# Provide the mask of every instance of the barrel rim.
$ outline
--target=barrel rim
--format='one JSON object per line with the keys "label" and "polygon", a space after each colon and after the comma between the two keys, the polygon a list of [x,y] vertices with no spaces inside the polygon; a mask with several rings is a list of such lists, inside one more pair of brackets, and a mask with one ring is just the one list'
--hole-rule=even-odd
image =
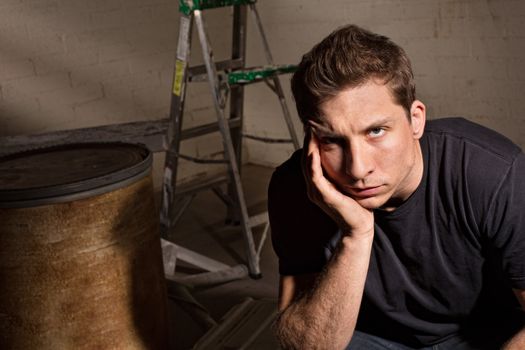
{"label": "barrel rim", "polygon": [[0,157],[0,162],[37,153],[44,151],[51,151],[64,148],[65,146],[70,147],[84,148],[88,147],[117,146],[134,148],[142,153],[144,159],[134,165],[103,175],[71,183],[24,189],[14,189],[4,190],[0,189],[0,208],[10,208],[29,207],[50,204],[68,202],[90,197],[112,191],[126,186],[146,176],[150,173],[153,160],[152,152],[143,144],[120,142],[84,142],[80,143],[63,144],[46,147],[36,148],[15,153]]}

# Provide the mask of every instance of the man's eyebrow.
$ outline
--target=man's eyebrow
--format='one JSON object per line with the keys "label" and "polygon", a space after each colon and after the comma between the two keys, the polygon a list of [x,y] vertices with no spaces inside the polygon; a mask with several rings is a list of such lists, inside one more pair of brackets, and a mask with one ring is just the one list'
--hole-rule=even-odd
{"label": "man's eyebrow", "polygon": [[364,129],[367,130],[368,130],[384,126],[388,124],[391,124],[392,120],[388,117],[384,117],[384,118],[379,119],[372,122]]}
{"label": "man's eyebrow", "polygon": [[[313,130],[316,134],[320,133],[324,134],[321,136],[337,138],[342,136],[335,132],[327,126],[313,120],[309,120],[308,123]],[[362,129],[362,131],[366,131],[377,128],[385,126],[392,123],[391,118],[387,117],[383,117],[373,121]]]}
{"label": "man's eyebrow", "polygon": [[326,137],[339,137],[342,136],[336,133],[328,127],[320,123],[310,120],[308,122],[309,125],[313,130],[316,134],[321,133]]}

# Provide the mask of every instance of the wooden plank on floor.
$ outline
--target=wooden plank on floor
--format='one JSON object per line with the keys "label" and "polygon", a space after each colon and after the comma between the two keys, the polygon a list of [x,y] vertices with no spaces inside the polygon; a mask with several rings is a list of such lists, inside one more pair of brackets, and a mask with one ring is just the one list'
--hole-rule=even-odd
{"label": "wooden plank on floor", "polygon": [[195,345],[193,349],[197,350],[212,349],[234,349],[238,350],[267,349],[279,349],[278,343],[274,338],[271,330],[271,326],[277,314],[277,301],[268,299],[256,300],[247,298],[244,302],[232,308],[221,320],[218,325],[209,330]]}

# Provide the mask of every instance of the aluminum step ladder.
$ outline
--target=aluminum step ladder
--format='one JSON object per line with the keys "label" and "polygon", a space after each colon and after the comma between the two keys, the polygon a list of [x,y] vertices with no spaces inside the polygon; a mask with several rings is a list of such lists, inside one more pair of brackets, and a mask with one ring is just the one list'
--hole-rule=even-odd
{"label": "aluminum step ladder", "polygon": [[[244,137],[266,142],[290,142],[297,150],[300,146],[292,121],[278,76],[293,72],[298,68],[293,65],[275,65],[263,29],[259,15],[255,6],[257,0],[179,0],[180,22],[172,91],[168,133],[169,146],[166,154],[160,218],[161,237],[168,238],[178,220],[199,191],[210,189],[228,206],[227,221],[239,224],[242,230],[248,267],[229,266],[163,239],[165,265],[173,268],[165,273],[168,278],[173,278],[177,258],[208,271],[203,279],[210,281],[217,281],[217,275],[223,280],[238,278],[248,274],[253,278],[260,278],[259,255],[269,227],[267,211],[254,217],[249,217],[240,175],[242,141]],[[265,82],[278,97],[285,121],[290,135],[290,139],[273,139],[242,134],[244,85]],[[203,19],[203,10],[233,5],[232,59],[215,62]],[[182,128],[186,85],[191,82],[208,80],[213,100],[216,117],[214,122],[187,129]],[[218,131],[221,135],[224,151],[224,159],[220,160],[201,159],[179,153],[181,141]],[[179,158],[199,163],[222,163],[227,165],[228,174],[205,181],[198,181],[183,187],[177,185],[177,175]],[[267,62],[266,66],[249,68],[245,67],[245,58],[248,8],[253,16],[265,53]],[[196,25],[205,65],[189,67],[190,58],[192,27]],[[256,247],[251,229],[264,224],[261,240]],[[230,101],[230,116],[226,119],[225,112],[228,96]],[[223,184],[227,184],[227,191],[222,191]]]}

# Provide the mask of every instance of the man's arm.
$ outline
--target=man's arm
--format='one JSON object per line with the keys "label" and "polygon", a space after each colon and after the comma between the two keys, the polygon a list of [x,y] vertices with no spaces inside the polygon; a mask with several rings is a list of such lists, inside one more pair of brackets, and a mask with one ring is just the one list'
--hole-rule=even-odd
{"label": "man's arm", "polygon": [[309,198],[331,216],[341,229],[342,237],[324,271],[315,278],[309,280],[304,277],[282,276],[279,305],[281,310],[275,326],[277,336],[284,349],[343,349],[348,345],[354,330],[360,306],[369,263],[373,237],[374,222],[372,212],[362,207],[352,199],[342,194],[323,176],[317,140],[313,137],[305,143],[308,147],[308,156],[305,168],[305,175]]}
{"label": "man's arm", "polygon": [[[509,341],[504,344],[503,349],[506,350],[520,350],[525,349],[525,328],[522,328],[519,332],[512,337]],[[514,292],[519,301],[522,308],[523,312],[525,312],[525,290],[514,289]]]}
{"label": "man's arm", "polygon": [[280,312],[285,310],[289,305],[314,287],[315,282],[320,274],[313,273],[311,274],[305,274],[290,276],[288,275],[280,277],[279,286],[279,303],[278,308]]}
{"label": "man's arm", "polygon": [[344,237],[326,268],[315,280],[310,281],[311,289],[303,290],[307,284],[298,282],[297,277],[285,276],[281,278],[281,290],[279,304],[281,312],[276,324],[277,335],[284,349],[344,349],[348,344],[352,336],[360,306],[367,273],[372,241],[372,237]]}

